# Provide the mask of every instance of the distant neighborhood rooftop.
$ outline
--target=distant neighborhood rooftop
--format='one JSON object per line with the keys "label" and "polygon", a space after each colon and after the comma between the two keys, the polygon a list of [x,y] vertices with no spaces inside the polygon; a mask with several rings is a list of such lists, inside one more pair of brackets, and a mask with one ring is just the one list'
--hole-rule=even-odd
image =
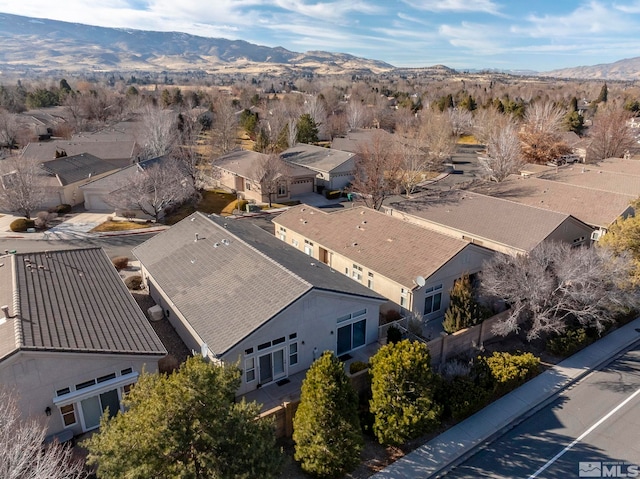
{"label": "distant neighborhood rooftop", "polygon": [[84,153],[88,153],[104,160],[120,160],[133,158],[135,149],[135,141],[131,140],[113,141],[103,141],[100,139],[81,138],[83,139],[65,140],[54,140],[41,142],[29,143],[22,152],[22,156],[26,158],[31,158],[43,162],[50,161],[56,159],[56,152],[65,152],[67,156],[72,156]]}
{"label": "distant neighborhood rooftop", "polygon": [[476,192],[493,196],[528,205],[568,214],[592,226],[606,228],[621,215],[629,209],[630,202],[638,196],[583,187],[562,182],[534,177],[524,177],[512,175],[505,180],[499,183],[484,184],[472,189]]}
{"label": "distant neighborhood rooftop", "polygon": [[537,175],[539,178],[599,190],[636,196],[640,196],[640,175],[631,174],[625,171],[615,171],[617,165],[612,161],[606,162],[601,162],[606,166],[601,169],[599,165],[585,164],[575,164],[570,166],[566,166],[557,170],[553,169],[541,173]]}
{"label": "distant neighborhood rooftop", "polygon": [[68,185],[101,174],[116,170],[118,168],[110,163],[92,155],[87,153],[83,153],[77,155],[58,158],[44,163],[41,165],[44,170],[50,174],[57,176],[62,186]]}
{"label": "distant neighborhood rooftop", "polygon": [[331,172],[338,169],[342,165],[350,159],[354,157],[355,153],[328,148],[300,143],[293,147],[288,149],[281,153],[281,158],[288,162],[320,172]]}
{"label": "distant neighborhood rooftop", "polygon": [[388,204],[391,208],[400,210],[438,225],[442,225],[460,232],[466,232],[473,237],[487,239],[526,252],[530,251],[543,241],[569,218],[568,214],[548,210],[498,198],[466,191],[455,190],[450,192],[443,192],[436,195],[426,195],[415,199],[398,201]]}

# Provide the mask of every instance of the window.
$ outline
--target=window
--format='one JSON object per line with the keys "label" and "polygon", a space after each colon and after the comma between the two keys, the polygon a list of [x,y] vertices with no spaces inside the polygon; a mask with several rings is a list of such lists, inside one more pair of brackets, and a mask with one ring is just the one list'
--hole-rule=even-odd
{"label": "window", "polygon": [[357,348],[365,345],[366,339],[366,319],[361,319],[363,320],[353,322],[338,328],[337,341],[337,354],[340,355]]}
{"label": "window", "polygon": [[245,184],[245,188],[247,191],[251,191],[251,183],[247,181]]}
{"label": "window", "polygon": [[245,376],[246,382],[251,382],[255,380],[255,358],[247,358],[245,361]]}
{"label": "window", "polygon": [[247,348],[249,349],[245,349],[245,355],[249,355],[253,353],[253,348]]}
{"label": "window", "polygon": [[308,255],[313,255],[313,243],[307,240],[305,240],[304,252]]}
{"label": "window", "polygon": [[95,379],[91,379],[93,380],[86,381],[82,383],[76,385],[76,390],[78,390],[86,388],[94,385],[95,383],[96,385],[96,381]]}
{"label": "window", "polygon": [[97,378],[97,382],[99,383],[107,381],[115,378],[116,377],[116,373],[113,373]]}
{"label": "window", "polygon": [[368,276],[367,287],[371,289],[375,288],[374,287],[374,275],[372,272],[368,272]]}
{"label": "window", "polygon": [[296,342],[289,344],[289,365],[296,365],[298,362],[298,344],[299,343]]}
{"label": "window", "polygon": [[354,264],[353,265],[352,274],[352,278],[360,282],[362,281],[362,267],[358,265]]}
{"label": "window", "polygon": [[401,288],[400,301],[400,306],[403,307],[407,307],[407,291],[405,288]]}
{"label": "window", "polygon": [[287,190],[286,185],[282,184],[279,184],[278,187],[277,195],[280,196],[286,196],[287,194]]}
{"label": "window", "polygon": [[292,245],[297,248],[299,245],[299,244],[298,240],[294,239],[292,239],[291,242]]}
{"label": "window", "polygon": [[428,288],[425,291],[426,294],[425,301],[424,313],[425,315],[437,312],[441,309],[442,289],[442,284],[436,286]]}
{"label": "window", "polygon": [[284,227],[280,226],[279,227],[279,237],[282,241],[286,241],[286,230]]}
{"label": "window", "polygon": [[124,375],[131,374],[133,371],[131,367],[121,370],[121,375]]}
{"label": "window", "polygon": [[60,407],[60,412],[62,416],[63,422],[65,427],[73,425],[76,423],[76,419],[75,408],[74,404],[71,404]]}
{"label": "window", "polygon": [[131,383],[123,386],[123,396],[124,396],[128,395],[132,388],[134,387],[135,383]]}

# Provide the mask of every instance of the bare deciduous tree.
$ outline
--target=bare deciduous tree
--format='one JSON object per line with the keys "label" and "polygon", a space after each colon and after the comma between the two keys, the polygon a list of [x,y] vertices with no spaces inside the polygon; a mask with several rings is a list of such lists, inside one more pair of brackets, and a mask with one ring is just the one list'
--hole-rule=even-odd
{"label": "bare deciduous tree", "polygon": [[363,128],[368,126],[368,117],[370,116],[366,106],[359,100],[352,99],[348,104],[346,110],[346,117],[348,126],[351,130]]}
{"label": "bare deciduous tree", "polygon": [[520,138],[522,142],[522,153],[525,160],[532,163],[544,164],[570,152],[570,148],[562,139],[561,135],[564,112],[549,102],[543,103],[534,103],[527,109],[520,134]]}
{"label": "bare deciduous tree", "polygon": [[16,115],[4,109],[0,108],[0,149],[4,148],[11,149],[16,148],[19,134],[19,127],[16,119]]}
{"label": "bare deciduous tree", "polygon": [[502,299],[511,306],[508,317],[496,325],[494,331],[502,336],[519,329],[519,324],[523,322],[528,326],[527,336],[530,341],[544,333],[561,332],[573,321],[602,330],[606,323],[613,321],[616,313],[639,305],[638,294],[629,285],[629,278],[634,265],[626,255],[614,255],[610,248],[573,248],[565,243],[550,243],[543,243],[527,255],[514,256],[497,255],[483,267],[481,287],[482,295]]}
{"label": "bare deciduous tree", "polygon": [[42,206],[45,200],[47,194],[46,177],[38,162],[34,159],[14,157],[0,162],[0,204],[4,210],[19,212],[29,219],[32,213]]}
{"label": "bare deciduous tree", "polygon": [[191,180],[194,188],[198,190],[203,187],[203,183],[202,156],[199,150],[199,146],[198,141],[202,132],[202,124],[198,122],[197,117],[188,111],[184,111],[179,115],[178,128],[178,138],[177,145],[172,156],[177,160],[180,167]]}
{"label": "bare deciduous tree", "polygon": [[505,127],[494,131],[487,141],[487,155],[479,157],[480,163],[492,180],[499,182],[503,181],[510,174],[515,173],[522,164],[521,144],[518,135],[515,124],[509,122]]}
{"label": "bare deciduous tree", "polygon": [[470,110],[462,109],[458,108],[454,108],[447,111],[451,125],[453,134],[455,137],[459,137],[465,134],[469,134],[472,130],[473,124],[473,116]]}
{"label": "bare deciduous tree", "polygon": [[323,101],[314,95],[306,98],[303,107],[303,113],[309,114],[318,128],[318,134],[320,139],[327,138],[327,112]]}
{"label": "bare deciduous tree", "polygon": [[637,144],[634,135],[633,131],[627,122],[631,117],[631,113],[624,110],[613,107],[599,108],[593,120],[593,124],[588,131],[588,135],[591,141],[587,153],[587,161],[593,162],[608,158],[616,157],[621,158],[626,151]]}
{"label": "bare deciduous tree", "polygon": [[383,201],[389,196],[397,192],[401,175],[402,159],[392,142],[383,132],[378,132],[372,136],[372,142],[365,144],[361,144],[355,159],[355,173],[352,185],[352,191],[360,194],[368,207],[378,210],[382,207]]}
{"label": "bare deciduous tree", "polygon": [[271,207],[274,195],[278,193],[279,188],[282,186],[286,187],[286,183],[289,169],[288,164],[277,155],[271,154],[259,159],[255,165],[252,172],[252,177],[256,178],[259,182],[262,194],[267,196],[269,207]]}
{"label": "bare deciduous tree", "polygon": [[177,114],[174,112],[149,105],[143,109],[141,129],[138,134],[138,143],[141,147],[141,151],[140,155],[141,159],[148,159],[170,154],[173,152],[176,147],[178,139],[177,128]]}
{"label": "bare deciduous tree", "polygon": [[426,110],[421,118],[421,126],[418,140],[421,148],[425,149],[431,162],[435,165],[440,165],[447,160],[451,158],[456,149],[456,138],[453,134],[452,125],[448,114],[439,112],[432,110]]}
{"label": "bare deciduous tree", "polygon": [[230,98],[219,94],[214,98],[212,103],[214,116],[213,124],[211,130],[212,158],[216,158],[233,150],[236,146],[238,121],[236,115],[236,111],[233,106]]}
{"label": "bare deciduous tree", "polygon": [[158,221],[166,208],[183,203],[194,196],[195,192],[192,182],[186,176],[175,160],[170,157],[165,160],[145,167],[137,165],[135,173],[121,183],[119,188],[103,199],[108,203],[116,208],[123,210],[139,209],[144,213]]}
{"label": "bare deciduous tree", "polygon": [[509,116],[502,113],[495,108],[490,107],[477,110],[474,118],[473,133],[478,142],[483,145],[487,145],[490,139],[491,138],[496,136],[497,132],[508,124],[513,121]]}
{"label": "bare deciduous tree", "polygon": [[87,477],[82,463],[72,457],[72,449],[56,443],[43,447],[43,443],[46,433],[46,427],[42,424],[35,420],[23,420],[20,415],[16,398],[5,390],[0,390],[0,477],[7,479],[45,478],[50,479],[79,479]]}

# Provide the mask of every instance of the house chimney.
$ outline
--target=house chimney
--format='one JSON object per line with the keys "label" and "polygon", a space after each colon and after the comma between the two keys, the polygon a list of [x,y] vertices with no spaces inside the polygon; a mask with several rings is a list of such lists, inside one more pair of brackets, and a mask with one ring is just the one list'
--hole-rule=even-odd
{"label": "house chimney", "polygon": [[9,307],[8,305],[4,305],[0,307],[4,315],[4,318],[9,319],[10,317],[9,311]]}
{"label": "house chimney", "polygon": [[199,239],[199,235],[196,231],[195,236],[194,242],[197,242]]}

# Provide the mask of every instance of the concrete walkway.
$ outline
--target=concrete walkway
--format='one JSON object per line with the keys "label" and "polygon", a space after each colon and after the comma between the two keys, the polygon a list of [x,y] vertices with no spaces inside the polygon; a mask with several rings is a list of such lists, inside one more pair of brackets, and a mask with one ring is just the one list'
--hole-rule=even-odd
{"label": "concrete walkway", "polygon": [[561,392],[640,340],[640,317],[608,335],[516,389],[397,461],[371,477],[377,479],[401,479],[418,477],[423,478],[437,477],[472,455],[482,445],[495,439],[519,422],[525,419],[554,399]]}
{"label": "concrete walkway", "polygon": [[107,221],[108,217],[112,217],[114,214],[100,213],[79,213],[64,215],[61,222],[45,231],[40,231],[33,233],[11,231],[10,224],[19,217],[3,213],[0,219],[0,238],[11,238],[27,240],[65,240],[111,236],[122,236],[136,234],[146,234],[158,232],[168,228],[168,226],[163,225],[159,225],[148,228],[142,228],[138,230],[130,230],[111,232],[92,233],[91,230],[97,226]]}

